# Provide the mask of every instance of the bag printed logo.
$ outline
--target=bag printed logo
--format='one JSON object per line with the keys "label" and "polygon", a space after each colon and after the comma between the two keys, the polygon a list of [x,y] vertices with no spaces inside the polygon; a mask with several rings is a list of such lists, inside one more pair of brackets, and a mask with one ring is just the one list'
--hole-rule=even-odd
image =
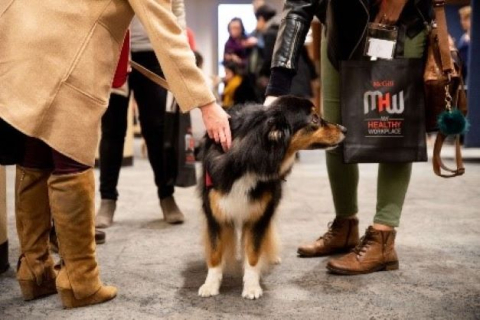
{"label": "bag printed logo", "polygon": [[402,115],[405,110],[404,90],[403,90],[395,94],[389,92],[383,93],[378,90],[374,91],[366,91],[363,97],[364,109],[365,116],[369,114],[373,117],[365,117],[367,137],[399,136],[403,136],[403,118],[398,118],[398,115]]}

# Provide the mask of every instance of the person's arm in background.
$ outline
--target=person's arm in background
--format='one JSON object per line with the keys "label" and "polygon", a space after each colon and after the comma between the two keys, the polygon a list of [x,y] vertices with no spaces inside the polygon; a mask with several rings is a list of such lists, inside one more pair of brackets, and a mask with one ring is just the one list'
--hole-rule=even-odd
{"label": "person's arm in background", "polygon": [[177,22],[169,1],[155,0],[128,0],[135,13],[144,26],[171,90],[177,100],[182,111],[186,112],[197,107],[201,108],[203,118],[209,137],[222,144],[225,150],[231,146],[231,133],[227,114],[216,102],[215,98],[211,92],[201,71],[196,65],[194,54],[190,49],[187,40]]}
{"label": "person's arm in background", "polygon": [[284,5],[280,27],[276,40],[272,58],[271,73],[270,80],[266,92],[267,98],[265,102],[267,105],[273,101],[275,97],[281,96],[289,93],[291,82],[297,70],[299,54],[304,44],[310,25],[315,13],[320,5],[326,5],[327,0],[286,0]]}

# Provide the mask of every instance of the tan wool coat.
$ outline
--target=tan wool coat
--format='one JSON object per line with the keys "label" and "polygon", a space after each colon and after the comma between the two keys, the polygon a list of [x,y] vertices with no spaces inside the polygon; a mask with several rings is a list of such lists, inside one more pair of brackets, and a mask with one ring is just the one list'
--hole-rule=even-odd
{"label": "tan wool coat", "polygon": [[99,134],[100,119],[107,107],[113,77],[126,31],[135,13],[145,27],[170,87],[183,112],[215,101],[201,72],[195,65],[195,58],[172,12],[171,1],[165,0],[0,0],[0,117],[25,134],[42,140],[59,152],[83,164],[93,165]]}

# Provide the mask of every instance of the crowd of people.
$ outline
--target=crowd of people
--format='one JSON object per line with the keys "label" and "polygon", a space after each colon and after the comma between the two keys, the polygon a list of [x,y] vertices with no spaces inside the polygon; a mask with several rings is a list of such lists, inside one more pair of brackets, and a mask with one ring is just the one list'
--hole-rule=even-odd
{"label": "crowd of people", "polygon": [[[200,108],[207,135],[227,151],[232,145],[227,109],[238,103],[255,102],[268,104],[277,97],[289,94],[311,99],[314,95],[312,83],[319,75],[304,45],[313,17],[317,17],[327,27],[321,45],[321,77],[324,119],[333,123],[341,123],[339,61],[349,59],[362,59],[364,48],[357,44],[364,40],[362,30],[372,21],[404,26],[406,33],[402,57],[423,57],[425,52],[427,36],[424,19],[431,20],[431,0],[370,1],[367,9],[362,1],[353,1],[348,8],[339,1],[330,1],[328,13],[325,1],[286,1],[281,15],[269,4],[256,6],[257,27],[248,35],[241,19],[233,18],[228,25],[229,39],[225,44],[223,63],[225,68],[224,89],[219,102],[198,66],[200,58],[186,25],[183,0],[172,0],[172,5],[154,0],[129,0],[112,5],[106,0],[94,5],[85,0],[62,4],[90,19],[75,19],[67,14],[57,14],[58,0],[33,4],[12,0],[7,8],[0,4],[0,42],[3,48],[0,58],[0,117],[26,136],[24,155],[17,165],[16,190],[16,219],[21,248],[17,276],[24,299],[29,300],[58,292],[65,307],[78,307],[100,303],[113,299],[118,290],[101,282],[95,252],[95,229],[105,229],[113,224],[118,196],[117,188],[127,125],[127,112],[131,95],[136,100],[142,133],[155,179],[160,207],[166,221],[172,224],[183,223],[185,216],[174,200],[174,186],[167,178],[164,139],[167,90],[157,85],[136,70],[129,72],[128,57],[164,78],[183,112]],[[333,273],[351,275],[398,269],[399,260],[395,250],[395,237],[412,171],[412,163],[379,163],[376,208],[371,209],[374,219],[362,238],[358,226],[357,190],[359,178],[359,165],[343,163],[341,148],[327,151],[326,161],[335,209],[335,219],[318,239],[298,247],[298,254],[305,257],[328,256],[340,253],[347,254],[330,260],[327,267]],[[101,204],[96,216],[94,211],[95,188],[93,167],[100,125],[100,184]],[[457,42],[461,57],[467,61],[470,8],[459,11],[466,34]],[[62,261],[56,266],[49,251],[53,222]],[[35,23],[36,29],[21,21],[28,15]]]}
{"label": "crowd of people", "polygon": [[[259,3],[254,12],[257,23],[255,29],[247,35],[242,19],[237,17],[232,19],[228,25],[229,37],[224,47],[223,64],[226,74],[223,80],[225,85],[222,96],[222,106],[227,109],[234,105],[249,102],[263,102],[271,72],[270,69],[274,47],[281,21],[276,9],[269,4]],[[290,94],[309,99],[313,99],[313,83],[318,76],[314,65],[304,45],[299,53],[299,68],[293,79]]]}

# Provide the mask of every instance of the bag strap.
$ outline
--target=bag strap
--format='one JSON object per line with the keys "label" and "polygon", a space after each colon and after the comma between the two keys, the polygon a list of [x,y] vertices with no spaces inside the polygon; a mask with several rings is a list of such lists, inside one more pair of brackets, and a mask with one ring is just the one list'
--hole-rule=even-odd
{"label": "bag strap", "polygon": [[169,91],[170,91],[169,86],[166,80],[153,72],[134,61],[130,60],[130,65],[131,63],[132,68],[136,70],[143,75],[158,85]]}
{"label": "bag strap", "polygon": [[[443,162],[441,158],[441,151],[446,138],[446,136],[439,132],[437,135],[435,142],[433,154],[433,161],[432,159],[434,173],[439,176],[445,178],[449,178],[463,175],[465,173],[465,169],[463,163],[461,151],[460,136],[461,135],[457,135],[455,139],[455,157],[456,165],[457,169],[451,169],[446,166]],[[442,169],[450,173],[451,174],[446,174],[442,173]]]}
{"label": "bag strap", "polygon": [[445,0],[433,0],[433,4],[435,13],[435,20],[437,25],[437,29],[438,43],[442,68],[443,73],[448,75],[449,73],[453,72],[452,65],[449,43],[445,10]]}

